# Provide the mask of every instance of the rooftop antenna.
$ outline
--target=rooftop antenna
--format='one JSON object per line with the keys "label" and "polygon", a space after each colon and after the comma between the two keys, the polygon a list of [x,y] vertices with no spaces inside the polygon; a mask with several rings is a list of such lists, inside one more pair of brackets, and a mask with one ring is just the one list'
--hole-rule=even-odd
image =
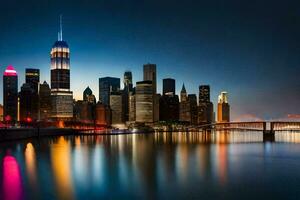
{"label": "rooftop antenna", "polygon": [[62,15],[60,15],[60,41],[62,41],[63,40],[62,35]]}

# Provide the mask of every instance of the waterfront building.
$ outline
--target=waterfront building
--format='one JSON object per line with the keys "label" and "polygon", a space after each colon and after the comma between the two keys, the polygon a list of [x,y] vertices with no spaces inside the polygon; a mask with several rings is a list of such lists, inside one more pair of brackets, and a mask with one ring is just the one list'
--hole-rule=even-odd
{"label": "waterfront building", "polygon": [[133,89],[133,91],[129,93],[129,120],[127,121],[134,122],[136,119],[136,104],[135,93],[135,89]]}
{"label": "waterfront building", "polygon": [[94,104],[87,101],[81,100],[79,100],[75,102],[74,111],[74,117],[76,121],[83,123],[93,123],[94,119],[94,111],[95,109]]}
{"label": "waterfront building", "polygon": [[179,99],[178,95],[175,95],[171,93],[167,93],[167,94],[161,96],[159,103],[159,120],[162,121],[178,121],[179,119]]}
{"label": "waterfront building", "polygon": [[175,85],[175,79],[170,78],[166,78],[164,79],[163,80],[163,95],[170,94],[174,94],[175,96],[175,90],[176,92]]}
{"label": "waterfront building", "polygon": [[133,87],[132,79],[132,75],[131,71],[125,71],[124,76],[124,88],[122,92],[122,98],[123,120],[124,122],[129,121],[129,104],[130,99],[129,95],[131,91],[132,93]]}
{"label": "waterfront building", "polygon": [[210,100],[210,86],[208,85],[200,85],[199,88],[199,96],[198,115],[198,124],[208,124],[212,123],[213,119],[213,104]]}
{"label": "waterfront building", "polygon": [[112,92],[110,95],[110,106],[111,112],[112,124],[122,124],[123,122],[122,104],[122,96],[120,92]]}
{"label": "waterfront building", "polygon": [[182,89],[180,95],[179,113],[179,120],[183,122],[191,122],[191,115],[190,108],[190,104],[188,100],[187,92],[186,91],[185,86],[183,83]]}
{"label": "waterfront building", "polygon": [[19,104],[20,111],[19,113],[20,117],[21,118],[19,118],[21,122],[27,122],[36,121],[37,119],[37,115],[36,111],[34,107],[36,106],[36,102],[34,101],[37,95],[36,95],[34,90],[31,84],[27,83],[24,83],[21,88],[19,95],[19,99],[20,105]]}
{"label": "waterfront building", "polygon": [[110,96],[111,92],[116,92],[120,91],[120,78],[110,77],[102,77],[104,78],[99,78],[99,101],[106,105],[110,105]]}
{"label": "waterfront building", "polygon": [[[30,113],[30,116],[34,121],[39,119],[39,90],[40,74],[40,70],[38,69],[30,68],[26,68],[25,71],[25,78],[26,84],[30,84],[29,85],[32,89],[32,94],[29,96],[26,97],[28,98],[30,97],[29,101],[31,101],[31,107],[29,111],[29,108],[26,110],[31,112]],[[20,100],[20,110],[21,108],[21,98]],[[21,109],[20,111],[20,116],[21,114]],[[26,85],[25,88],[27,87]],[[27,93],[29,92],[28,90]]]}
{"label": "waterfront building", "polygon": [[52,47],[51,52],[51,105],[52,113],[51,115],[53,119],[58,120],[68,120],[72,119],[73,115],[73,93],[70,89],[70,50],[68,45],[66,41],[63,41],[62,34],[62,26],[60,23],[61,27],[59,37]]}
{"label": "waterfront building", "polygon": [[226,122],[230,122],[230,106],[228,102],[228,99],[227,92],[221,92],[221,93],[218,98],[217,116],[217,122],[219,123]]}
{"label": "waterfront building", "polygon": [[3,109],[3,116],[5,120],[10,120],[8,121],[16,122],[18,117],[18,76],[16,71],[13,66],[8,66],[5,71],[3,75],[3,104],[4,102]]}
{"label": "waterfront building", "polygon": [[91,89],[90,90],[89,86],[84,90],[83,95],[83,101],[86,101],[92,104],[96,104],[96,99],[94,94],[93,96],[93,93]]}
{"label": "waterfront building", "polygon": [[153,116],[152,118],[153,122],[155,122],[159,121],[159,101],[160,97],[158,96],[157,95],[157,77],[156,64],[152,64],[148,63],[143,65],[143,80],[146,81],[151,81],[152,83],[152,108],[153,108],[152,112]]}
{"label": "waterfront building", "polygon": [[196,125],[198,122],[198,111],[197,98],[196,94],[189,94],[188,96],[188,100],[190,107],[191,120],[191,124]]}
{"label": "waterfront building", "polygon": [[39,87],[39,106],[40,120],[44,120],[42,121],[48,120],[51,116],[51,90],[49,85],[45,80]]}
{"label": "waterfront building", "polygon": [[160,111],[160,101],[161,95],[159,94],[154,94],[153,101],[153,116],[154,114],[153,118],[154,122],[158,122],[159,121]]}
{"label": "waterfront building", "polygon": [[136,83],[136,92],[135,96],[136,102],[136,122],[145,123],[152,123],[154,122],[153,107],[153,88],[152,81],[141,81]]}
{"label": "waterfront building", "polygon": [[95,116],[95,122],[97,126],[102,126],[107,127],[111,125],[111,111],[109,107],[110,106],[105,105],[99,101],[96,105]]}

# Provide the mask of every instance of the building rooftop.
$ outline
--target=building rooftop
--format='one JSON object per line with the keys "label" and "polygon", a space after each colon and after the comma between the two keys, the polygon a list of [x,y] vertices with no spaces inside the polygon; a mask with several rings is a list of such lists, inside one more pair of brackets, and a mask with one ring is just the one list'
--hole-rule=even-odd
{"label": "building rooftop", "polygon": [[12,65],[9,65],[6,69],[3,75],[6,76],[17,76],[17,72],[16,71]]}

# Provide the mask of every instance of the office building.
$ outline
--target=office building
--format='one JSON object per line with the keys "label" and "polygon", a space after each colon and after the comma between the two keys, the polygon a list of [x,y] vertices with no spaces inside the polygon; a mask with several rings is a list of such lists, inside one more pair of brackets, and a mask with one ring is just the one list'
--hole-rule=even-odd
{"label": "office building", "polygon": [[99,78],[99,101],[106,105],[110,105],[110,93],[113,92],[119,92],[120,90],[120,78],[110,77],[102,77],[104,78]]}
{"label": "office building", "polygon": [[[27,109],[27,113],[29,110],[30,114],[30,118],[31,117],[33,121],[35,121],[39,119],[39,89],[40,75],[40,71],[39,69],[27,68],[25,70],[25,79],[27,86],[24,85],[24,89],[28,91],[27,92],[25,91],[27,94],[28,101],[31,101],[31,106],[30,111],[28,107]],[[32,89],[32,93],[29,97],[28,95],[29,89],[27,88],[29,85]],[[21,115],[21,100],[20,98],[20,117]],[[23,110],[24,112],[24,107]]]}
{"label": "office building", "polygon": [[123,116],[123,120],[124,122],[129,121],[129,104],[130,99],[129,95],[131,91],[132,93],[133,88],[132,77],[132,73],[130,71],[126,71],[124,74],[124,88],[122,92],[122,96]]}
{"label": "office building", "polygon": [[109,107],[109,106],[102,104],[104,103],[99,102],[96,104],[95,117],[95,122],[97,126],[109,127],[111,124],[111,111]]}
{"label": "office building", "polygon": [[39,69],[27,68],[25,70],[25,81],[28,85],[29,83],[33,89],[35,94],[38,94],[39,90],[40,75],[40,71]]}
{"label": "office building", "polygon": [[191,124],[196,125],[198,122],[198,111],[197,98],[196,94],[189,94],[188,97],[188,101],[190,105],[191,122]]}
{"label": "office building", "polygon": [[173,121],[178,121],[179,119],[179,99],[178,95],[175,95],[170,93],[168,94],[163,95],[160,97],[159,106],[159,120],[162,121],[169,121],[169,122]]}
{"label": "office building", "polygon": [[27,83],[24,83],[21,88],[21,90],[19,94],[19,98],[20,106],[19,104],[20,112],[20,121],[23,122],[27,122],[36,121],[37,119],[37,114],[35,109],[34,106],[36,106],[36,102],[34,101],[37,95],[36,95],[34,90],[31,84]]}
{"label": "office building", "polygon": [[94,112],[95,108],[94,104],[87,101],[81,100],[79,100],[75,102],[74,111],[74,119],[78,122],[84,123],[87,124],[92,124],[94,121]]}
{"label": "office building", "polygon": [[8,66],[5,71],[3,75],[3,104],[4,102],[3,109],[3,114],[4,120],[14,122],[16,122],[18,118],[18,76],[16,71],[13,66]]}
{"label": "office building", "polygon": [[157,64],[153,64],[147,63],[149,64],[144,64],[143,67],[143,80],[146,81],[151,81],[153,86],[152,85],[153,93],[154,94],[158,93],[157,92],[157,85],[156,87],[157,82],[156,65]]}
{"label": "office building", "polygon": [[217,122],[219,123],[230,122],[230,105],[228,103],[228,99],[227,92],[221,92],[221,93],[218,98],[218,102],[217,115]]}
{"label": "office building", "polygon": [[175,79],[169,78],[165,78],[167,79],[163,79],[163,95],[170,94],[174,94],[175,96],[175,90],[176,92],[175,85]]}
{"label": "office building", "polygon": [[190,124],[191,120],[190,103],[189,104],[187,93],[185,87],[185,86],[183,83],[182,89],[180,94],[180,98],[179,113],[179,120],[183,122],[189,122]]}
{"label": "office building", "polygon": [[160,97],[158,96],[157,95],[157,77],[156,64],[152,64],[148,63],[143,65],[143,80],[146,81],[151,81],[152,83],[152,95],[153,93],[152,100],[152,105],[153,109],[152,112],[153,116],[152,118],[153,122],[155,122],[159,121],[159,101]]}
{"label": "office building", "polygon": [[50,119],[51,115],[51,90],[48,83],[45,80],[39,87],[39,106],[40,120],[45,121]]}
{"label": "office building", "polygon": [[84,101],[88,102],[92,104],[96,104],[96,99],[94,94],[93,96],[93,93],[91,89],[90,90],[89,86],[84,90],[83,95],[83,101]]}
{"label": "office building", "polygon": [[110,95],[110,104],[111,114],[112,124],[122,124],[123,122],[122,104],[122,96],[120,92],[112,92]]}
{"label": "office building", "polygon": [[59,37],[52,47],[51,52],[51,106],[52,112],[51,117],[55,120],[71,120],[73,117],[73,93],[70,89],[70,50],[68,45],[66,41],[63,41],[62,34],[62,26],[60,23],[61,27]]}
{"label": "office building", "polygon": [[200,85],[199,88],[199,96],[198,115],[198,124],[208,124],[212,123],[213,119],[213,105],[211,101],[210,100],[210,86],[208,85]]}
{"label": "office building", "polygon": [[135,93],[135,89],[133,89],[133,91],[129,93],[129,120],[127,121],[134,122],[136,119],[136,102]]}
{"label": "office building", "polygon": [[136,83],[136,92],[135,96],[136,102],[136,122],[145,123],[153,123],[154,119],[153,110],[153,88],[152,81],[141,81]]}

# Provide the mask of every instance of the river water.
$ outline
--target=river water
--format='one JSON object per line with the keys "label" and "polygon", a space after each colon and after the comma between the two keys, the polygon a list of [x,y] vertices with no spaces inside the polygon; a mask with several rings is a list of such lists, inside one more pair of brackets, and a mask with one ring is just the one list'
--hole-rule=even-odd
{"label": "river water", "polygon": [[64,136],[49,138],[22,140],[11,142],[0,143],[0,157],[1,161],[0,172],[0,199],[140,199],[300,199],[300,133],[292,132],[276,133],[275,142],[263,141],[262,132],[236,132],[192,133],[165,133],[97,136]]}

